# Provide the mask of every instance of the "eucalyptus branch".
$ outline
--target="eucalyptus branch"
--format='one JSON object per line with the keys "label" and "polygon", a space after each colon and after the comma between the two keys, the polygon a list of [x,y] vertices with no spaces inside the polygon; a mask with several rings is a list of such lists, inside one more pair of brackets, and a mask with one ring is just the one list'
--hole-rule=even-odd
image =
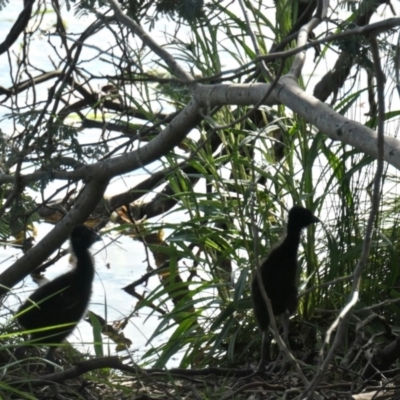
{"label": "eucalyptus branch", "polygon": [[[307,43],[309,37],[311,32],[326,18],[329,1],[327,0],[318,0],[318,16],[313,18],[300,29],[297,42],[297,47],[300,47]],[[306,52],[305,50],[297,53],[292,65],[289,73],[298,78],[299,78],[304,65]]]}

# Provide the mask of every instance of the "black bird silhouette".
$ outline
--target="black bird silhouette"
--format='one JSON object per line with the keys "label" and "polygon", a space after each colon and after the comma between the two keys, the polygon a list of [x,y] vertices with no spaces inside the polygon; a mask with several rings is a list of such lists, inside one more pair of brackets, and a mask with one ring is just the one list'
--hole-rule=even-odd
{"label": "black bird silhouette", "polygon": [[[102,239],[92,228],[83,225],[79,225],[73,228],[70,239],[72,250],[76,257],[76,268],[60,276],[37,289],[19,309],[17,319],[20,325],[27,330],[31,330],[50,327],[48,329],[30,334],[30,341],[40,344],[51,345],[45,358],[53,362],[54,350],[74,329],[85,313],[91,296],[94,273],[94,264],[89,249],[93,243]],[[23,347],[18,349],[20,354]]]}
{"label": "black bird silhouette", "polygon": [[[272,249],[267,257],[261,264],[259,268],[266,293],[271,302],[271,304],[274,315],[283,315],[282,321],[284,329],[286,343],[288,343],[288,317],[296,311],[298,291],[297,287],[298,265],[297,254],[300,241],[301,230],[309,225],[321,221],[308,210],[300,206],[295,206],[289,210],[287,229],[286,235],[281,242]],[[267,307],[261,292],[256,272],[252,281],[251,292],[255,318],[263,335],[261,358],[259,369],[264,365],[265,360],[270,360],[269,347],[269,341],[267,344],[267,332],[270,321]]]}

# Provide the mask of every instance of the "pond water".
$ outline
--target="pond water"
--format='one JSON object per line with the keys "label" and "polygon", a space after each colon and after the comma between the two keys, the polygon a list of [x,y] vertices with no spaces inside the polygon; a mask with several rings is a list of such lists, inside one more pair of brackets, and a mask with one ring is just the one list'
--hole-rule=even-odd
{"label": "pond water", "polygon": [[[91,251],[95,255],[96,269],[96,274],[93,287],[93,293],[89,309],[103,317],[109,322],[123,318],[131,313],[137,301],[121,289],[145,274],[147,265],[143,244],[128,237],[108,235],[103,237],[104,242],[95,243]],[[145,309],[137,316],[133,316],[124,331],[125,336],[131,340],[134,360],[137,361],[149,347],[145,345],[160,321],[154,316],[149,316],[151,309]],[[160,163],[155,163],[146,167],[146,171],[139,170],[120,178],[115,179],[108,189],[106,195],[113,195],[126,190],[147,177],[149,172],[153,171],[159,167]],[[74,344],[83,351],[93,352],[93,336],[91,326],[83,320],[68,340]],[[20,304],[37,286],[29,276],[12,290],[16,296],[11,296],[7,305],[12,310],[16,310]],[[5,38],[21,10],[22,3],[17,6],[11,3],[0,12],[0,36]],[[43,36],[42,40],[33,41],[33,54],[38,57],[33,63],[47,71],[54,70],[45,51],[47,39]],[[23,253],[19,250],[11,247],[5,247],[0,255],[0,273],[10,266]],[[67,19],[68,31],[81,32],[90,24],[92,19],[86,18],[76,19],[71,12]],[[46,278],[50,280],[66,271],[70,268],[67,256],[62,259],[46,271]],[[0,85],[7,87],[11,84],[7,55],[3,53],[0,65]],[[36,243],[52,229],[52,225],[42,223],[37,225],[38,233]],[[99,139],[101,132],[93,129],[85,131],[85,140],[95,143]],[[137,288],[138,294],[154,289],[159,283],[158,278],[154,277],[150,279],[147,287],[143,286]],[[93,38],[92,42],[96,44],[109,42],[109,33],[102,31]],[[13,128],[10,120],[1,120],[1,130],[7,134],[11,133]],[[115,344],[104,337],[105,342],[110,344],[104,346],[105,354],[115,354]],[[37,86],[38,93],[45,98],[50,83]],[[168,332],[153,340],[153,345],[157,345],[168,338]],[[45,195],[49,195],[59,186],[55,183],[46,188]],[[105,69],[107,64],[103,63],[96,68],[103,73],[114,73]],[[54,22],[54,13],[45,16],[48,20],[49,28]],[[9,110],[5,107],[0,107],[0,120]],[[85,59],[90,59],[93,55],[90,49],[85,49]],[[177,366],[179,356],[171,360],[168,366]],[[14,46],[18,46],[22,40],[18,39]],[[116,239],[116,242],[109,246],[110,241]],[[107,81],[99,82],[99,87]],[[172,216],[174,221],[180,216]],[[63,10],[63,18],[67,15]],[[152,258],[150,263],[155,266]],[[162,220],[167,222],[168,217]]]}
{"label": "pond water", "polygon": [[[109,322],[121,319],[132,312],[137,300],[122,290],[123,287],[136,280],[146,273],[145,253],[142,244],[125,236],[103,235],[103,242],[96,243],[92,248],[96,266],[96,274],[93,285],[93,293],[89,309],[103,317]],[[136,362],[147,350],[146,344],[159,322],[158,318],[154,316],[148,317],[151,310],[146,308],[141,310],[139,315],[131,317],[127,326],[124,330],[125,337],[129,338],[132,342],[131,351]],[[82,321],[68,340],[83,352],[87,351],[93,353],[93,339],[92,328],[89,323]],[[37,286],[29,276],[21,283],[14,288],[13,292],[16,296],[10,298],[8,305],[12,310],[16,310],[20,304]],[[0,255],[0,272],[12,264],[14,260],[23,253],[19,250],[7,246]],[[45,277],[50,280],[70,269],[69,259],[67,255],[46,271]],[[138,294],[154,289],[158,283],[158,277],[153,277],[149,282],[147,288],[142,285],[137,288]],[[52,229],[51,225],[43,223],[38,226],[38,233],[37,240],[39,240]],[[104,337],[105,344],[104,349],[104,354],[115,354],[115,344]],[[169,334],[165,334],[155,339],[153,345],[158,345],[167,338]],[[171,360],[169,366],[176,365],[178,359]],[[106,245],[112,240],[117,240],[111,246]],[[63,247],[67,249],[66,243]]]}
{"label": "pond water", "polygon": [[[106,246],[115,236],[104,237],[104,243],[96,243],[92,250],[96,261],[96,275],[94,283],[92,300],[89,309],[105,318],[111,322],[130,314],[134,307],[137,300],[124,292],[121,288],[138,279],[146,272],[146,255],[142,244],[125,236],[119,237],[116,243]],[[135,361],[139,359],[149,347],[144,346],[159,323],[158,317],[152,316],[148,317],[151,309],[143,309],[138,316],[133,316],[124,331],[125,336],[133,342],[131,350],[137,350],[134,354]],[[160,164],[154,163],[143,170],[139,170],[122,178],[116,179],[106,192],[109,196],[126,190],[147,177],[148,173],[159,168]],[[93,338],[91,325],[82,321],[69,339],[83,350],[93,352],[92,342]],[[45,34],[42,39],[34,41],[32,45],[33,54],[39,58],[32,63],[41,66],[46,71],[51,71],[53,68],[49,61],[50,49]],[[0,35],[4,38],[20,12],[22,5],[18,3],[18,7],[10,2],[0,13]],[[13,310],[17,309],[20,301],[24,301],[28,294],[37,287],[28,276],[25,281],[16,287],[14,292],[19,297],[11,297],[9,306]],[[98,53],[93,49],[85,48],[85,58],[90,66],[94,68],[94,73],[110,73],[114,72],[107,63],[90,60]],[[7,268],[21,255],[21,251],[7,246],[0,255],[0,272]],[[82,32],[92,20],[88,18],[76,19],[71,12],[67,18],[68,30],[72,32]],[[3,53],[0,65],[0,85],[6,87],[11,84],[7,55]],[[46,272],[46,278],[51,279],[65,271],[70,267],[66,256]],[[102,31],[90,40],[94,47],[100,43],[109,43],[110,37],[108,32]],[[154,289],[159,283],[158,277],[153,277],[149,282],[148,288],[143,285],[137,288],[139,293]],[[100,132],[92,129],[85,131],[86,141],[95,142],[100,138]],[[38,241],[51,230],[52,226],[44,223],[38,226]],[[309,67],[304,71],[312,71],[312,79],[320,79],[314,70],[316,66],[311,56],[307,60]],[[165,222],[176,222],[187,217],[177,213],[161,219]],[[12,132],[13,127],[9,121],[3,119],[0,126],[3,132],[8,133]],[[38,93],[45,98],[50,83],[37,86]],[[156,338],[153,344],[158,345],[169,337],[167,333]],[[50,13],[44,17],[48,20],[49,30],[54,22],[54,16]],[[105,353],[114,354],[114,345],[112,343],[104,348]],[[169,367],[178,365],[179,360],[179,354],[168,363]],[[46,189],[45,195],[52,193],[57,186],[55,184]],[[0,119],[9,111],[0,105]],[[99,88],[105,83],[98,80]],[[360,121],[365,120],[366,116],[360,116]],[[20,39],[13,45],[18,47]],[[321,68],[321,76],[326,69]],[[322,166],[327,163],[323,159]],[[68,15],[63,11],[64,18]],[[158,24],[165,23],[159,20]],[[159,32],[164,31],[160,27]]]}

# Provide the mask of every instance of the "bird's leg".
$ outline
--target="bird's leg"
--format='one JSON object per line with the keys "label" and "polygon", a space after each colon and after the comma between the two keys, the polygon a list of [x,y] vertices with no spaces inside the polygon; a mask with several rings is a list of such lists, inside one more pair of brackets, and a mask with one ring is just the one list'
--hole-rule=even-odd
{"label": "bird's leg", "polygon": [[263,331],[262,334],[261,356],[257,370],[259,371],[263,371],[265,367],[266,363],[270,361],[270,342],[267,330]]}
{"label": "bird's leg", "polygon": [[288,311],[285,311],[282,315],[281,319],[284,332],[284,343],[289,353],[289,356],[286,351],[284,352],[281,351],[282,357],[282,363],[281,368],[279,373],[282,374],[286,372],[292,361],[290,358],[290,353],[291,351],[289,341],[289,317],[290,315]]}
{"label": "bird's leg", "polygon": [[289,314],[286,310],[282,315],[282,323],[284,331],[284,341],[286,346],[290,351],[289,338]]}

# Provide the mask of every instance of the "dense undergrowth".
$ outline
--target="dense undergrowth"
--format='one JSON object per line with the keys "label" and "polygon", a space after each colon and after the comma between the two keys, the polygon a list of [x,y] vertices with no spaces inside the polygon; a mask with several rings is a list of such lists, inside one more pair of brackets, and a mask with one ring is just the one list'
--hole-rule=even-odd
{"label": "dense undergrowth", "polygon": [[[100,229],[103,235],[123,234],[141,243],[148,273],[136,282],[126,282],[125,291],[132,295],[133,312],[114,324],[106,315],[92,316],[94,353],[101,360],[106,339],[115,345],[126,367],[112,358],[86,375],[74,374],[74,383],[58,389],[68,398],[248,398],[250,393],[259,398],[296,397],[313,377],[332,342],[326,335],[348,300],[356,266],[362,250],[370,208],[376,161],[370,156],[332,139],[283,105],[250,107],[231,104],[203,111],[183,141],[152,164],[139,166],[146,179],[127,184],[124,194],[114,194],[93,207],[88,223]],[[100,29],[100,17],[68,48],[59,14],[54,12],[56,31],[47,37],[52,50],[65,46],[50,63],[58,80],[51,89],[36,93],[37,82],[27,89],[25,70],[44,71],[31,65],[27,55],[44,32],[41,25],[50,12],[46,2],[39,2],[32,34],[25,36],[19,59],[9,67],[13,91],[4,93],[6,108],[1,110],[2,121],[10,124],[0,136],[3,155],[0,161],[1,176],[8,175],[1,187],[0,235],[3,245],[18,244],[27,255],[30,247],[24,247],[36,226],[44,221],[56,224],[68,218],[91,179],[64,177],[63,173],[78,173],[88,166],[126,156],[160,135],[191,100],[190,88],[158,59],[154,60],[135,40],[127,40],[131,32],[125,25],[104,25],[116,42],[93,58],[100,62],[101,88],[93,92],[91,88],[100,84],[89,60],[80,60],[82,42]],[[382,180],[379,214],[375,223],[370,254],[358,290],[359,298],[346,325],[346,333],[327,375],[316,389],[328,398],[341,398],[390,381],[396,373],[397,339],[400,328],[399,220],[398,171],[386,166]],[[263,2],[246,5],[258,43],[257,50],[250,45],[248,25],[224,3],[214,1],[207,5],[207,23],[174,21],[177,30],[165,33],[165,49],[193,73],[214,82],[231,84],[270,82],[254,60],[258,51],[270,55],[296,24],[300,2],[274,2],[275,19],[271,19]],[[255,323],[250,298],[250,280],[258,265],[284,233],[287,210],[296,203],[310,209],[323,223],[303,232],[299,256],[299,307],[291,322],[291,346],[296,362],[287,367],[281,362],[266,374],[248,378],[260,357],[261,337]],[[301,87],[310,91],[324,64],[331,47],[352,58],[347,79],[329,98],[332,110],[376,130],[378,122],[371,98],[370,64],[367,45],[361,40],[333,42],[316,49],[309,83],[299,79]],[[24,360],[13,359],[13,350],[23,342],[21,329],[15,323],[7,298],[3,298],[0,354],[1,388],[3,398],[40,398],[53,395],[45,382],[31,383],[45,375],[41,350]],[[135,340],[124,335],[126,324],[137,314],[158,316],[159,326],[147,335],[150,347],[139,361],[132,356]],[[395,43],[392,33],[378,42],[386,58],[387,90],[394,97],[396,83],[392,73]],[[326,34],[348,29],[348,21],[359,23],[365,9],[353,1],[343,20],[328,27]],[[66,356],[66,348],[61,348],[58,361],[62,367],[55,374],[73,369],[77,360],[95,363],[95,356]],[[384,120],[388,135],[397,136],[398,110],[391,100]],[[272,74],[289,73],[293,59],[289,57],[266,63]],[[149,15],[152,6],[146,3],[142,22],[150,32],[159,16]],[[166,370],[166,364],[180,352],[179,370]],[[42,272],[65,254],[60,252],[37,268]],[[380,4],[363,3],[370,18]],[[100,132],[93,142],[84,134],[94,128]],[[381,357],[379,367],[368,364],[374,353]],[[28,95],[23,107],[17,95],[26,88]],[[41,178],[23,181],[33,169]],[[370,110],[360,115],[368,93]],[[149,280],[157,282],[153,290],[143,290]],[[273,342],[273,356],[279,358],[279,347]],[[102,72],[101,68],[112,64],[112,74]],[[376,370],[394,370],[382,377]],[[336,8],[332,7],[331,22],[336,19]],[[238,69],[226,71],[231,62]]]}

